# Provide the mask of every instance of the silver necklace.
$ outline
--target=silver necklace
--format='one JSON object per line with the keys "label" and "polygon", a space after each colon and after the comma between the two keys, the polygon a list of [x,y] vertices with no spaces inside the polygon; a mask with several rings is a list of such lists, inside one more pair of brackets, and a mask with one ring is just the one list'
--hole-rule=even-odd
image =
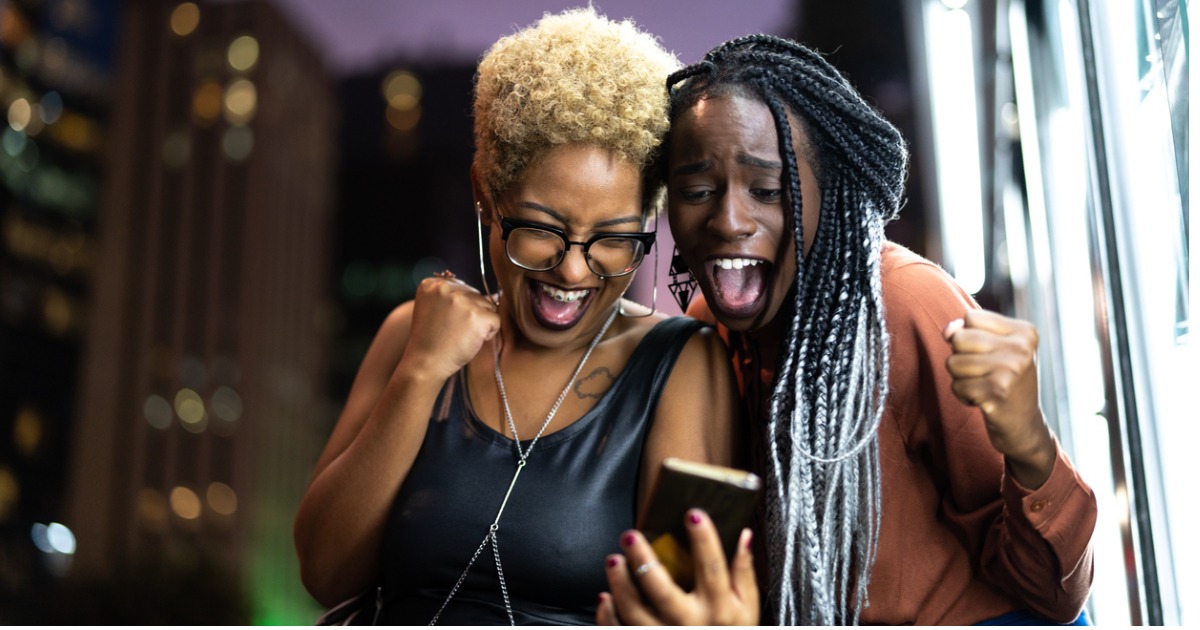
{"label": "silver necklace", "polygon": [[509,484],[497,513],[486,534],[444,602],[428,625],[436,625],[440,616],[460,588],[476,560],[490,543],[495,561],[502,596],[510,624],[515,626],[515,620],[504,577],[498,545],[499,521],[518,478],[525,465],[534,447],[552,420],[592,352],[614,321],[619,309],[615,308],[592,341],[528,447],[522,451],[520,441],[508,402],[500,368],[500,354],[495,336],[492,341],[494,364],[494,375],[500,395],[506,421],[510,429],[518,460],[517,467]]}

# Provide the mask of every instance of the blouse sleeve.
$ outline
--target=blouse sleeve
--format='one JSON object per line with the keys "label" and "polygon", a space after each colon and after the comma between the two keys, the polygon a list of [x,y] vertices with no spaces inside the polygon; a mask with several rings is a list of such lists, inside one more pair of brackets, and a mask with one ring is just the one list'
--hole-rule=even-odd
{"label": "blouse sleeve", "polygon": [[979,305],[938,266],[925,262],[904,265],[887,273],[884,280],[885,305],[893,355],[902,364],[916,367],[916,374],[900,376],[899,381],[915,391],[892,391],[910,412],[898,414],[910,440],[926,443],[937,476],[943,478],[942,517],[960,536],[977,561],[980,575],[1039,615],[1064,623],[1075,619],[1081,611],[1091,588],[1093,567],[1090,541],[1096,518],[1096,496],[1081,478],[1060,447],[1050,478],[1036,491],[1021,487],[1008,472],[1002,455],[991,446],[981,411],[958,400],[951,387],[952,379],[944,365],[952,350],[941,334],[946,325]]}

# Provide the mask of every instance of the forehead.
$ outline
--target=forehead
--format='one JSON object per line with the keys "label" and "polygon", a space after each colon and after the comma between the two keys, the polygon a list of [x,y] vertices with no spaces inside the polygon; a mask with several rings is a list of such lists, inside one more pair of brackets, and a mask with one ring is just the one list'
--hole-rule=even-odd
{"label": "forehead", "polygon": [[[688,151],[717,152],[743,150],[764,157],[780,158],[780,151],[776,121],[767,105],[756,96],[750,96],[737,92],[727,92],[701,99],[679,115],[673,122],[672,133],[671,160],[686,159]],[[811,153],[804,122],[788,108],[787,112],[792,139],[792,146],[801,158],[807,158]]]}
{"label": "forehead", "polygon": [[732,141],[742,144],[775,144],[776,133],[774,121],[767,106],[759,100],[736,94],[723,94],[699,100],[677,118],[672,130],[678,139],[702,143],[727,142]]}
{"label": "forehead", "polygon": [[628,217],[635,221],[641,217],[642,187],[641,171],[637,166],[608,150],[590,144],[568,144],[548,149],[529,165],[506,195],[509,207],[524,217],[540,220],[547,214],[543,209],[553,210],[564,223],[586,225]]}

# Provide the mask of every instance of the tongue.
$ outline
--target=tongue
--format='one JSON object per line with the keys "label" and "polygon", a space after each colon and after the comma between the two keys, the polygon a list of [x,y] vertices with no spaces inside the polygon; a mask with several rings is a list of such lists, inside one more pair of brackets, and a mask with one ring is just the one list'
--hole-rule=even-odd
{"label": "tongue", "polygon": [[534,290],[533,306],[539,319],[545,324],[555,327],[568,327],[574,324],[582,314],[583,308],[588,301],[586,297],[572,302],[565,302],[557,300],[542,290]]}
{"label": "tongue", "polygon": [[762,265],[755,265],[736,269],[725,269],[715,265],[712,274],[715,291],[715,297],[726,310],[737,311],[752,305],[763,293],[764,280],[762,270]]}

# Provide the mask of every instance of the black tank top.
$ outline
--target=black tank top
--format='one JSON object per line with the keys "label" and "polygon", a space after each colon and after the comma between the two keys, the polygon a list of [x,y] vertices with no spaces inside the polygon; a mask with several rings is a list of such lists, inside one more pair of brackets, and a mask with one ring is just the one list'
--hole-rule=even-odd
{"label": "black tank top", "polygon": [[[517,624],[593,624],[598,593],[608,589],[604,573],[605,556],[618,551],[618,535],[634,526],[643,445],[659,398],[681,348],[702,323],[680,316],[662,321],[646,334],[615,381],[594,407],[572,425],[538,439],[500,519],[498,539],[504,579]],[[392,507],[383,542],[383,605],[379,624],[426,625],[434,616],[486,534],[515,471],[518,457],[512,441],[481,422],[471,410],[461,370],[443,387],[422,447]],[[509,624],[490,544],[479,555],[461,587],[438,621],[445,625]]]}

